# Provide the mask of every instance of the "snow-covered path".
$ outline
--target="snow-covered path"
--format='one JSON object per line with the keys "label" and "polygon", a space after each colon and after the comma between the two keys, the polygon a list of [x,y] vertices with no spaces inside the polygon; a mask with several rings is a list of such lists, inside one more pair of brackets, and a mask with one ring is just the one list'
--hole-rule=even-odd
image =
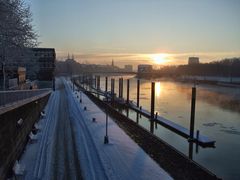
{"label": "snow-covered path", "polygon": [[[46,109],[47,115],[42,124],[43,128],[39,135],[39,141],[34,144],[28,145],[26,151],[20,162],[26,166],[26,175],[21,179],[72,179],[101,180],[110,179],[108,180],[121,179],[125,180],[132,179],[147,179],[151,180],[158,179],[171,179],[171,177],[152,160],[146,153],[119,128],[111,118],[108,118],[109,126],[109,144],[104,144],[105,126],[106,115],[86,96],[82,93],[82,103],[79,103],[80,92],[72,92],[69,81],[63,80],[63,84],[58,80],[60,87],[50,99]],[[92,118],[96,118],[96,122],[92,122]],[[86,112],[83,107],[87,108]]]}
{"label": "snow-covered path", "polygon": [[51,149],[50,153],[51,157],[48,164],[46,164],[50,167],[47,169],[46,178],[47,179],[81,179],[81,173],[80,169],[78,153],[76,152],[75,135],[73,132],[73,125],[74,125],[71,121],[69,114],[69,109],[67,97],[65,89],[63,85],[63,83],[60,87],[60,98],[58,112],[58,118],[56,126],[54,132],[55,132],[52,140],[51,141]]}
{"label": "snow-covered path", "polygon": [[[100,161],[99,165],[102,165],[108,179],[150,179],[152,180],[157,179],[171,179],[171,177],[154,162],[134,141],[125,134],[111,118],[108,119],[109,123],[109,144],[105,145],[104,143],[105,129],[106,115],[86,96],[82,93],[82,103],[79,102],[80,93],[71,93],[70,82],[68,82],[68,85],[66,85],[69,97],[71,113],[81,125],[89,134],[86,138],[87,141],[93,141],[94,147],[88,149],[93,153],[98,154]],[[92,122],[92,118],[96,118],[96,122]],[[86,107],[88,111],[84,111],[84,107]],[[84,162],[80,165],[84,166]],[[72,94],[74,97],[73,99]]]}

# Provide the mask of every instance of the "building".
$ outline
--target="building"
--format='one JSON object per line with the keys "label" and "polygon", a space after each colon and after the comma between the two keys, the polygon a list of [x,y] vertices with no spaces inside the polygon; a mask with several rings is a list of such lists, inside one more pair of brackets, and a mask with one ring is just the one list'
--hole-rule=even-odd
{"label": "building", "polygon": [[145,73],[151,73],[153,69],[152,66],[152,65],[145,64],[141,64],[139,65],[138,66],[138,74]]}
{"label": "building", "polygon": [[125,65],[124,68],[125,71],[128,72],[132,72],[133,70],[133,66],[131,65]]}
{"label": "building", "polygon": [[26,79],[26,68],[22,67],[18,67],[18,83],[19,85],[25,83]]}
{"label": "building", "polygon": [[188,65],[195,65],[201,63],[199,61],[199,57],[189,57],[188,61]]}
{"label": "building", "polygon": [[36,80],[52,80],[53,74],[54,74],[55,64],[56,55],[55,53],[55,49],[51,48],[26,48],[22,53],[17,56],[13,58],[9,57],[7,57],[8,61],[6,62],[4,66],[6,77],[13,78],[13,77],[17,77],[18,73],[18,67],[22,67],[26,68],[26,79]]}
{"label": "building", "polygon": [[1,64],[0,71],[0,89],[3,89],[15,86],[15,85],[17,81],[19,86],[20,85],[24,83],[26,79],[44,81],[52,81],[54,76],[55,64],[56,55],[55,53],[55,49],[51,48],[25,48],[20,51],[15,51],[17,50],[12,49],[12,53],[5,57],[7,61],[6,62]]}
{"label": "building", "polygon": [[56,57],[55,49],[53,48],[31,48],[32,54],[33,52],[33,57],[34,57],[37,68],[37,80],[44,81],[52,81],[54,76],[55,65]]}

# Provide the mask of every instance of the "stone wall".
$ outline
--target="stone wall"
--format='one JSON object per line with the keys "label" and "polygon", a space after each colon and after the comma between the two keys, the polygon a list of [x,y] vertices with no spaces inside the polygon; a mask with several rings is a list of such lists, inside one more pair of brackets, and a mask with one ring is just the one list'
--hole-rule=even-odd
{"label": "stone wall", "polygon": [[[34,124],[39,118],[40,113],[48,101],[49,95],[41,98],[33,101],[17,108],[0,115],[0,179],[4,179],[10,174],[15,161],[18,159],[23,151],[28,139],[28,135],[32,129]],[[23,119],[23,123],[19,126],[17,122],[21,118]]]}

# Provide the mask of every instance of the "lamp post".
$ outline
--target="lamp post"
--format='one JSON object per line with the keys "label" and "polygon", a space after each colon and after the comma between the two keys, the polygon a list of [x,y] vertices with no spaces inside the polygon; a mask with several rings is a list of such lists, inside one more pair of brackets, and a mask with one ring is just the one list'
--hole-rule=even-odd
{"label": "lamp post", "polygon": [[82,103],[82,91],[80,91],[80,103]]}
{"label": "lamp post", "polygon": [[108,115],[106,112],[106,133],[104,139],[104,144],[108,144],[109,143],[108,134]]}

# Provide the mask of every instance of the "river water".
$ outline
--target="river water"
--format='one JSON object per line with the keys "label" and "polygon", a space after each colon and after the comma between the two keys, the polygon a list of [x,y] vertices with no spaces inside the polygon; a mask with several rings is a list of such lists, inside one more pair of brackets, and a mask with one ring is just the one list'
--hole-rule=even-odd
{"label": "river water", "polygon": [[[193,160],[197,162],[214,173],[219,177],[226,179],[240,179],[240,89],[208,85],[197,85],[196,113],[195,116],[195,130],[199,130],[200,133],[216,141],[216,148],[203,148],[199,147],[197,154],[194,149]],[[188,84],[159,79],[161,80],[155,80],[155,111],[161,116],[185,127],[189,129],[190,123],[191,93],[192,84]],[[162,139],[183,153],[188,155],[188,149],[189,145],[186,139],[158,125],[157,129],[153,132]],[[140,80],[140,105],[144,108],[150,110],[151,80]],[[126,98],[126,79],[130,78],[130,99],[136,102],[137,90],[137,79],[130,77],[122,77],[125,79],[123,96]],[[149,121],[142,117],[139,120],[139,124],[149,130]],[[115,91],[118,96],[118,77],[115,76]],[[101,77],[101,89],[105,91],[105,78]],[[136,113],[130,111],[129,115],[132,119],[136,119]],[[108,90],[110,90],[110,76],[109,79],[109,86]]]}

